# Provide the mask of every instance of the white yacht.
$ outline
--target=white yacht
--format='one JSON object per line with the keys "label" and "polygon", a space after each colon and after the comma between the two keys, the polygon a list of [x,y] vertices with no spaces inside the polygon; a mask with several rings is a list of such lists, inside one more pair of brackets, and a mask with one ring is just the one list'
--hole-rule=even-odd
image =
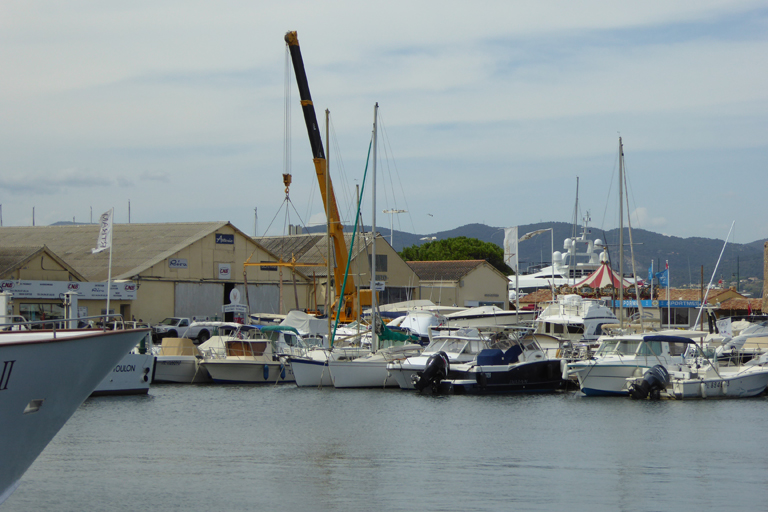
{"label": "white yacht", "polygon": [[103,331],[84,330],[44,331],[0,331],[0,504],[6,499],[18,485],[24,473],[80,405],[91,393],[96,386],[141,339],[149,333],[149,329]]}
{"label": "white yacht", "polygon": [[588,225],[588,215],[584,221],[582,236],[565,238],[563,246],[564,252],[556,251],[552,253],[552,264],[547,266],[537,266],[527,273],[518,275],[516,280],[514,275],[509,275],[509,299],[511,303],[515,300],[515,292],[522,296],[536,291],[543,288],[559,287],[565,285],[572,285],[587,277],[600,267],[600,254],[604,247],[603,241],[599,239],[591,240],[587,238],[589,232]]}
{"label": "white yacht", "polygon": [[558,296],[556,301],[547,303],[534,322],[534,332],[538,341],[549,357],[556,357],[555,351],[562,349],[563,342],[594,344],[603,333],[603,326],[615,324],[619,321],[604,300],[583,298],[577,294]]}

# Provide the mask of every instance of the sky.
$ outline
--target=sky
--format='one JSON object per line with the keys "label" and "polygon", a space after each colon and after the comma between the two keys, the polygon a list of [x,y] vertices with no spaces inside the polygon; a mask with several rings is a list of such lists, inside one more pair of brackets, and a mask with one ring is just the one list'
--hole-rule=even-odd
{"label": "sky", "polygon": [[[344,223],[354,223],[355,186],[363,186],[363,223],[427,235],[472,223],[503,227],[542,222],[568,222],[590,215],[592,226],[608,230],[618,226],[618,146],[623,140],[631,226],[673,236],[724,239],[735,221],[731,242],[745,243],[768,238],[765,203],[768,139],[768,1],[719,0],[622,2],[520,1],[259,2],[228,0],[213,2],[160,0],[123,2],[6,0],[0,4],[0,200],[3,226],[29,226],[62,221],[89,222],[114,206],[116,223],[229,221],[247,234],[287,235],[288,224],[309,225],[324,222],[323,207],[292,68],[286,58],[285,31],[296,30],[318,119],[324,133],[326,109],[330,110],[330,170]],[[380,105],[375,208],[372,203],[371,169],[363,182],[376,102]],[[293,176],[287,201],[282,178],[285,171]]]}

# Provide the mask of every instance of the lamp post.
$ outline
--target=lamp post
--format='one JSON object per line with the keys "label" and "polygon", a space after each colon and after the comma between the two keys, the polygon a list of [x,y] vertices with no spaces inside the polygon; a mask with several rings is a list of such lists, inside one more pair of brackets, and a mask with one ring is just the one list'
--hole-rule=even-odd
{"label": "lamp post", "polygon": [[383,213],[388,214],[390,214],[390,220],[391,218],[390,227],[390,245],[394,246],[393,245],[393,218],[394,214],[407,213],[407,210],[395,209],[390,209],[386,210],[383,210]]}

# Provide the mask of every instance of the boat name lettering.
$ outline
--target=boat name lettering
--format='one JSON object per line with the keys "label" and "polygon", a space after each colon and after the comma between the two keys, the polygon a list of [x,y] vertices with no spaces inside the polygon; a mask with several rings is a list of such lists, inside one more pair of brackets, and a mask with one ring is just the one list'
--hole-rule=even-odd
{"label": "boat name lettering", "polygon": [[723,382],[722,381],[718,381],[716,382],[706,382],[705,384],[706,388],[711,388],[709,389],[716,388],[722,388],[723,384]]}
{"label": "boat name lettering", "polygon": [[15,360],[9,361],[4,361],[2,372],[0,372],[0,391],[7,390],[9,381],[14,364]]}
{"label": "boat name lettering", "polygon": [[115,367],[114,372],[135,372],[136,368],[135,369],[135,365],[119,365]]}

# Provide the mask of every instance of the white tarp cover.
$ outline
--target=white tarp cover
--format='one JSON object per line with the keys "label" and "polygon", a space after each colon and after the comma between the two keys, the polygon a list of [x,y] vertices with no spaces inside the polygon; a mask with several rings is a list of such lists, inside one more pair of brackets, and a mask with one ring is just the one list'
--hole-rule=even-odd
{"label": "white tarp cover", "polygon": [[328,335],[328,323],[327,319],[319,319],[313,316],[298,310],[292,310],[287,314],[285,319],[279,324],[285,326],[294,327],[302,335],[310,334],[321,335]]}

